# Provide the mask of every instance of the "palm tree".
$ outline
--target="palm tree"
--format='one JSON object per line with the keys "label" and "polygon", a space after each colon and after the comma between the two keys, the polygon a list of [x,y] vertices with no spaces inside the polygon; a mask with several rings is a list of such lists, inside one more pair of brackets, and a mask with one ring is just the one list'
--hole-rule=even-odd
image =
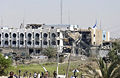
{"label": "palm tree", "polygon": [[119,56],[120,48],[120,42],[116,42],[118,41],[112,43],[112,48],[108,54],[110,59],[111,59],[112,63],[113,62],[116,60],[120,60],[120,54]]}
{"label": "palm tree", "polygon": [[100,58],[97,62],[97,63],[99,67],[100,72],[99,72],[94,68],[92,68],[92,67],[88,65],[86,67],[90,70],[88,70],[86,75],[85,76],[85,77],[94,78],[120,78],[120,61],[118,60],[115,61],[110,63],[105,62],[104,60]]}
{"label": "palm tree", "polygon": [[96,69],[89,66],[86,67],[91,71],[93,72],[91,73],[89,73],[88,76],[90,78],[90,77],[93,78],[94,75],[94,78],[120,78],[120,57],[119,59],[120,56],[116,53],[119,52],[120,52],[120,43],[118,42],[117,42],[113,43],[112,47],[113,45],[112,51],[111,49],[108,55],[111,61],[109,64],[107,60],[106,62],[106,60],[101,58],[97,60],[98,68],[99,66],[100,73],[97,72]]}
{"label": "palm tree", "polygon": [[100,78],[100,75],[98,71],[97,73],[97,70],[88,65],[86,67],[89,69],[84,72],[88,73],[83,75],[86,77],[89,78]]}
{"label": "palm tree", "polygon": [[98,65],[102,75],[101,78],[120,78],[120,61],[119,60],[113,61],[115,62],[109,63],[109,64],[102,59],[100,58],[98,61]]}

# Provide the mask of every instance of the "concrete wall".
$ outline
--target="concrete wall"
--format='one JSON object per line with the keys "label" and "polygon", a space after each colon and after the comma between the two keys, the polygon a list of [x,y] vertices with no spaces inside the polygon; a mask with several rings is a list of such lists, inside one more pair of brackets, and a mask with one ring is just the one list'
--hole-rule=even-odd
{"label": "concrete wall", "polygon": [[[0,47],[4,47],[19,48],[27,48],[25,47],[30,48],[42,48],[40,47],[45,48],[50,46],[52,47],[56,47],[57,45],[57,39],[59,39],[60,41],[59,37],[57,38],[57,30],[55,29],[50,29],[52,30],[48,29],[42,29],[44,30],[36,29],[0,29]],[[60,36],[62,35],[60,32]]]}

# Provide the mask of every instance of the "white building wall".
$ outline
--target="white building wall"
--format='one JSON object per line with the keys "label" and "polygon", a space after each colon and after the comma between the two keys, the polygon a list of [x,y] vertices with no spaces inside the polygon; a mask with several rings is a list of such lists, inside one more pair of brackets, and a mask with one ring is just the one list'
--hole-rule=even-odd
{"label": "white building wall", "polygon": [[108,32],[108,41],[110,41],[110,32]]}

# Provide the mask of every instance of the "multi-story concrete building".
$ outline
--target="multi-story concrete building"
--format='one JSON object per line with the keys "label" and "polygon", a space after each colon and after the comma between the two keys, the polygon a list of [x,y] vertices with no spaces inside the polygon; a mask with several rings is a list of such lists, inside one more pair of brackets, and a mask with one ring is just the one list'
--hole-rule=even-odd
{"label": "multi-story concrete building", "polygon": [[91,35],[92,43],[91,41],[92,45],[97,45],[95,46],[103,45],[101,44],[105,41],[107,41],[105,42],[110,41],[110,33],[108,32],[103,31],[99,29],[93,28],[94,29],[90,29],[91,33]]}
{"label": "multi-story concrete building", "polygon": [[[89,46],[99,46],[101,45],[103,41],[110,41],[110,36],[109,32],[106,32],[95,28],[87,29],[81,29],[77,26],[79,25],[52,25],[36,24],[29,24],[25,27],[27,28],[1,28],[0,31],[0,47],[3,48],[12,48],[12,50],[16,49],[21,50],[28,49],[26,50],[30,53],[28,54],[36,53],[40,53],[42,48],[52,47],[57,48],[59,47],[59,50],[62,52],[71,51],[63,49],[67,46],[72,46],[72,44],[74,40],[72,41],[70,37],[67,36],[69,30],[69,33],[73,33],[78,32],[81,36],[81,41],[79,42],[81,46],[81,48],[85,49],[86,48]],[[64,41],[66,38],[68,42]]]}

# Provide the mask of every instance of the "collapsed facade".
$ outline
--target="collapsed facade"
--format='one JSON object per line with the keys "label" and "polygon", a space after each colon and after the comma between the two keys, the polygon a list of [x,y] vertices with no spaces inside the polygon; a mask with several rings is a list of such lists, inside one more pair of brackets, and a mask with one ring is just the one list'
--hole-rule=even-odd
{"label": "collapsed facade", "polygon": [[58,48],[58,51],[64,53],[68,53],[72,51],[75,54],[84,54],[88,52],[91,48],[91,47],[100,46],[104,43],[102,42],[109,42],[110,40],[110,33],[108,32],[106,32],[96,28],[81,29],[77,26],[79,25],[54,25],[36,24],[29,24],[24,28],[1,28],[0,31],[0,46],[1,48],[5,48],[15,50],[17,49],[18,52],[18,50],[22,51],[21,50],[25,51],[25,49],[27,49],[26,51],[30,54],[40,54],[43,47],[44,48],[51,47]]}

